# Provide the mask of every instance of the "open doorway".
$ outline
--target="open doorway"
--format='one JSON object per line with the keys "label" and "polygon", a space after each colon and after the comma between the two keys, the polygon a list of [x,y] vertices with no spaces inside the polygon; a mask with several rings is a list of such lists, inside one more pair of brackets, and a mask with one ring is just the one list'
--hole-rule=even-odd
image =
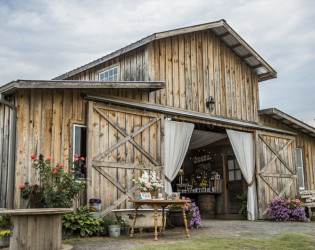
{"label": "open doorway", "polygon": [[237,198],[247,193],[247,185],[236,159],[230,142],[227,136],[225,129],[218,127],[205,125],[195,124],[195,128],[184,161],[178,174],[171,184],[174,191],[181,192],[181,197],[188,197],[195,201],[199,207],[202,218],[207,219],[211,219],[215,218],[222,219],[245,219],[245,215],[239,215],[239,210],[241,203],[241,199]]}

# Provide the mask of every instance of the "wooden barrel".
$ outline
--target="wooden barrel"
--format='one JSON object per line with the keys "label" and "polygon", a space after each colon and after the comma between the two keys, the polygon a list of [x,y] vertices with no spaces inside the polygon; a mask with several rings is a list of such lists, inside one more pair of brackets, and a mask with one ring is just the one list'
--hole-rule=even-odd
{"label": "wooden barrel", "polygon": [[211,194],[199,194],[198,197],[198,203],[200,212],[202,219],[211,219],[215,218],[215,212],[216,208],[215,199],[215,195]]}

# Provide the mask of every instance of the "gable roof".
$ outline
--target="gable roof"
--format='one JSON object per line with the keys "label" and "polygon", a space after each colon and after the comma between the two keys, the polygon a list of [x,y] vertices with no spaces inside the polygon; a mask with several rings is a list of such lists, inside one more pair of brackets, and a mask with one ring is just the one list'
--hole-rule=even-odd
{"label": "gable roof", "polygon": [[222,19],[214,22],[203,24],[182,28],[161,32],[153,34],[114,52],[89,63],[66,73],[59,76],[52,80],[62,80],[92,68],[111,59],[147,44],[153,41],[168,37],[199,31],[210,29],[212,31],[235,53],[247,64],[254,69],[258,76],[258,81],[262,81],[278,77],[277,76],[277,72],[251,47],[228,25],[226,21]]}
{"label": "gable roof", "polygon": [[270,109],[259,110],[258,113],[260,115],[264,115],[272,118],[276,120],[277,120],[285,125],[294,129],[298,131],[306,134],[310,136],[315,138],[315,128],[291,116],[275,108],[268,108]]}
{"label": "gable roof", "polygon": [[143,81],[113,81],[109,82],[101,81],[89,81],[67,80],[17,80],[6,84],[0,87],[0,94],[9,94],[13,92],[17,89],[30,89],[34,88],[39,89],[116,89],[141,89],[151,91],[153,91],[165,88],[165,82],[157,82],[149,81],[151,82]]}

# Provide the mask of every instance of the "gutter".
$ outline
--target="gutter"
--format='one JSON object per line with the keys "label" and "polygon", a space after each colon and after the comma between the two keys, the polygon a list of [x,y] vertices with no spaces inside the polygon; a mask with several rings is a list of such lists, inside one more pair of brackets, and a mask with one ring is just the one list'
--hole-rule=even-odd
{"label": "gutter", "polygon": [[14,195],[15,173],[15,155],[16,137],[16,133],[17,111],[17,107],[13,104],[5,100],[4,96],[1,92],[0,95],[0,104],[2,104],[10,108],[11,109],[10,122],[9,140],[8,161],[8,182],[7,188],[8,186],[7,197],[7,208],[13,208]]}

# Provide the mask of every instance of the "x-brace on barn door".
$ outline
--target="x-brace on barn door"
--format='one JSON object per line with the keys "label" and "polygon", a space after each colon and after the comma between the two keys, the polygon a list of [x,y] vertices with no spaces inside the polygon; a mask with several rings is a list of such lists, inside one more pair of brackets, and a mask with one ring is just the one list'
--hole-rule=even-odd
{"label": "x-brace on barn door", "polygon": [[103,217],[116,207],[127,208],[133,206],[125,200],[135,198],[135,192],[137,188],[130,178],[140,176],[142,169],[150,170],[155,169],[163,171],[162,164],[162,148],[163,143],[161,130],[163,126],[163,119],[162,115],[138,110],[102,104],[90,101],[88,105],[88,125],[87,170],[87,193],[88,199],[93,198],[98,198],[102,200],[102,204],[103,210],[101,214]]}
{"label": "x-brace on barn door", "polygon": [[296,172],[295,149],[296,149],[294,137],[271,133],[263,132],[256,132],[256,151],[257,165],[258,197],[259,219],[263,219],[267,217],[268,211],[268,202],[277,197],[290,196],[296,196],[296,179],[297,177]]}

